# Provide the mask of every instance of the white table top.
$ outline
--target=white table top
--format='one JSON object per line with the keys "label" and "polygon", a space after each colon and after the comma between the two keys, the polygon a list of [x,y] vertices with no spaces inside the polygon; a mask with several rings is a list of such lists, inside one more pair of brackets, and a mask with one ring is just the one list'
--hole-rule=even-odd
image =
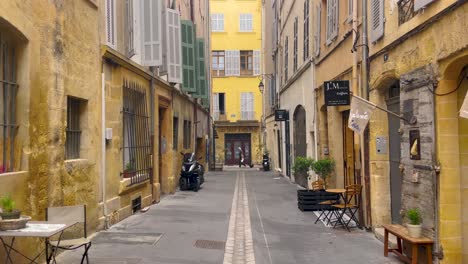
{"label": "white table top", "polygon": [[26,224],[26,228],[15,230],[0,231],[0,237],[40,237],[47,238],[52,236],[62,231],[75,224],[76,223],[70,224],[64,224],[52,223],[44,221],[31,221]]}

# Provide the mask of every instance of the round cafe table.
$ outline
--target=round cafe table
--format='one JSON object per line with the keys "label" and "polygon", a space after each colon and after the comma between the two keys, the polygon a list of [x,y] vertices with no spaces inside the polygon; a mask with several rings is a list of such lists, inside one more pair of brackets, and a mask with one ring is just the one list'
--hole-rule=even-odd
{"label": "round cafe table", "polygon": [[327,189],[324,191],[332,193],[336,193],[340,194],[340,195],[343,200],[345,199],[344,194],[346,193],[346,189],[342,188],[338,188],[334,189]]}

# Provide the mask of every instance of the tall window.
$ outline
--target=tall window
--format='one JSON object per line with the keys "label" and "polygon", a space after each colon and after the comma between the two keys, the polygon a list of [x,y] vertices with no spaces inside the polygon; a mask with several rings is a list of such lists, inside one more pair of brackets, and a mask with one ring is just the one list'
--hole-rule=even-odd
{"label": "tall window", "polygon": [[253,73],[253,51],[240,51],[240,74],[243,75],[252,75]]}
{"label": "tall window", "polygon": [[288,38],[287,35],[285,39],[284,52],[284,81],[286,84],[288,77]]}
{"label": "tall window", "polygon": [[212,66],[213,76],[224,76],[225,74],[225,52],[223,51],[212,51]]}
{"label": "tall window", "polygon": [[339,1],[337,0],[327,0],[327,22],[326,26],[327,32],[327,37],[326,44],[328,45],[337,37],[338,29],[338,19],[339,15],[338,10]]}
{"label": "tall window", "polygon": [[134,36],[133,15],[133,0],[126,0],[126,14],[125,18],[126,30],[126,40],[125,38],[126,44],[126,52],[128,57],[132,57],[135,53],[134,46]]}
{"label": "tall window", "polygon": [[225,109],[225,93],[214,93],[213,96],[213,105],[214,119],[216,120],[220,120],[220,115],[224,115],[226,114]]}
{"label": "tall window", "polygon": [[309,56],[309,14],[310,5],[309,7],[310,0],[305,0],[304,3],[304,26],[303,24],[304,32],[303,51],[303,60],[306,61],[306,60]]}
{"label": "tall window", "polygon": [[80,119],[80,108],[81,100],[73,97],[67,97],[67,116],[66,139],[66,150],[65,148],[66,159],[75,159],[80,157],[81,138]]}
{"label": "tall window", "polygon": [[253,15],[251,14],[240,14],[239,23],[239,28],[241,32],[252,32],[253,30]]}
{"label": "tall window", "polygon": [[148,179],[149,179],[152,168],[152,159],[151,161],[152,147],[150,137],[150,120],[147,109],[146,92],[144,88],[134,83],[124,80],[123,91],[123,146],[122,150],[123,154],[123,165],[124,171],[123,175],[131,175],[131,181],[130,185],[139,183]]}
{"label": "tall window", "polygon": [[174,116],[173,119],[173,149],[176,150],[178,149],[178,145],[179,127],[179,118]]}
{"label": "tall window", "polygon": [[10,41],[4,35],[0,34],[0,90],[2,91],[0,94],[0,100],[1,104],[0,109],[0,173],[15,171],[16,167],[15,152],[15,139],[18,126],[16,119],[16,97],[19,86],[16,82],[16,73],[17,69],[16,60],[16,54],[15,49]]}
{"label": "tall window", "polygon": [[216,14],[211,14],[212,30],[214,32],[223,32],[224,30],[224,14],[214,13]]}
{"label": "tall window", "polygon": [[105,0],[105,6],[106,28],[106,41],[107,45],[115,49],[116,47],[117,38],[116,27],[116,0]]}
{"label": "tall window", "polygon": [[254,103],[253,93],[251,92],[242,92],[241,95],[241,120],[255,120]]}
{"label": "tall window", "polygon": [[293,60],[293,72],[295,72],[297,71],[298,63],[298,26],[298,19],[296,16],[294,23],[294,43]]}
{"label": "tall window", "polygon": [[351,23],[352,22],[353,14],[353,0],[349,0],[347,1],[348,3],[347,18],[348,23]]}
{"label": "tall window", "polygon": [[184,120],[184,132],[183,145],[184,149],[188,149],[191,148],[191,130],[192,122],[187,120]]}

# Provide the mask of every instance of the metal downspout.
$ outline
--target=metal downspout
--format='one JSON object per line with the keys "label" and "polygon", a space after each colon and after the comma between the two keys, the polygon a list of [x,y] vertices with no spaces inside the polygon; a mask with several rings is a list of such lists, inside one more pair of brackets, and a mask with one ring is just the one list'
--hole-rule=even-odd
{"label": "metal downspout", "polygon": [[106,128],[105,123],[106,119],[105,118],[105,113],[106,109],[105,104],[105,82],[104,63],[102,64],[101,83],[101,182],[103,207],[104,225],[104,229],[109,229],[109,223],[107,207],[106,190],[106,145],[105,132]]}

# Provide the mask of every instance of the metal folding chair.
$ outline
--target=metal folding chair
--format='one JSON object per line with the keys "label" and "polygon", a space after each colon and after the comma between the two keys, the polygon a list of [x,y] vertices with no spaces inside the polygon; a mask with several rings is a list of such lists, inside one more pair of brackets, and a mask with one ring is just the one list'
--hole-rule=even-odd
{"label": "metal folding chair", "polygon": [[[89,262],[88,252],[91,246],[91,241],[87,239],[86,210],[86,205],[78,205],[74,206],[52,207],[46,208],[46,221],[53,223],[67,223],[65,224],[83,223],[83,232],[81,237],[70,239],[63,239],[63,237],[60,241],[49,241],[46,247],[46,256],[49,262],[53,258],[54,263],[56,262],[55,257],[56,254],[52,254],[59,249],[64,250],[74,250],[84,246],[84,253],[82,256],[81,263],[83,263],[86,258],[86,263],[90,263]],[[51,247],[52,252],[49,256],[48,252],[48,248]]]}
{"label": "metal folding chair", "polygon": [[[360,224],[357,218],[356,214],[360,207],[361,203],[361,199],[362,185],[357,184],[353,184],[345,187],[346,191],[344,195],[344,203],[337,204],[331,205],[338,210],[334,212],[337,219],[334,223],[334,228],[339,224],[343,225],[349,232],[350,230],[349,224],[353,221],[355,222],[357,227],[360,227]],[[349,220],[347,221],[344,220],[344,215],[349,211]]]}

